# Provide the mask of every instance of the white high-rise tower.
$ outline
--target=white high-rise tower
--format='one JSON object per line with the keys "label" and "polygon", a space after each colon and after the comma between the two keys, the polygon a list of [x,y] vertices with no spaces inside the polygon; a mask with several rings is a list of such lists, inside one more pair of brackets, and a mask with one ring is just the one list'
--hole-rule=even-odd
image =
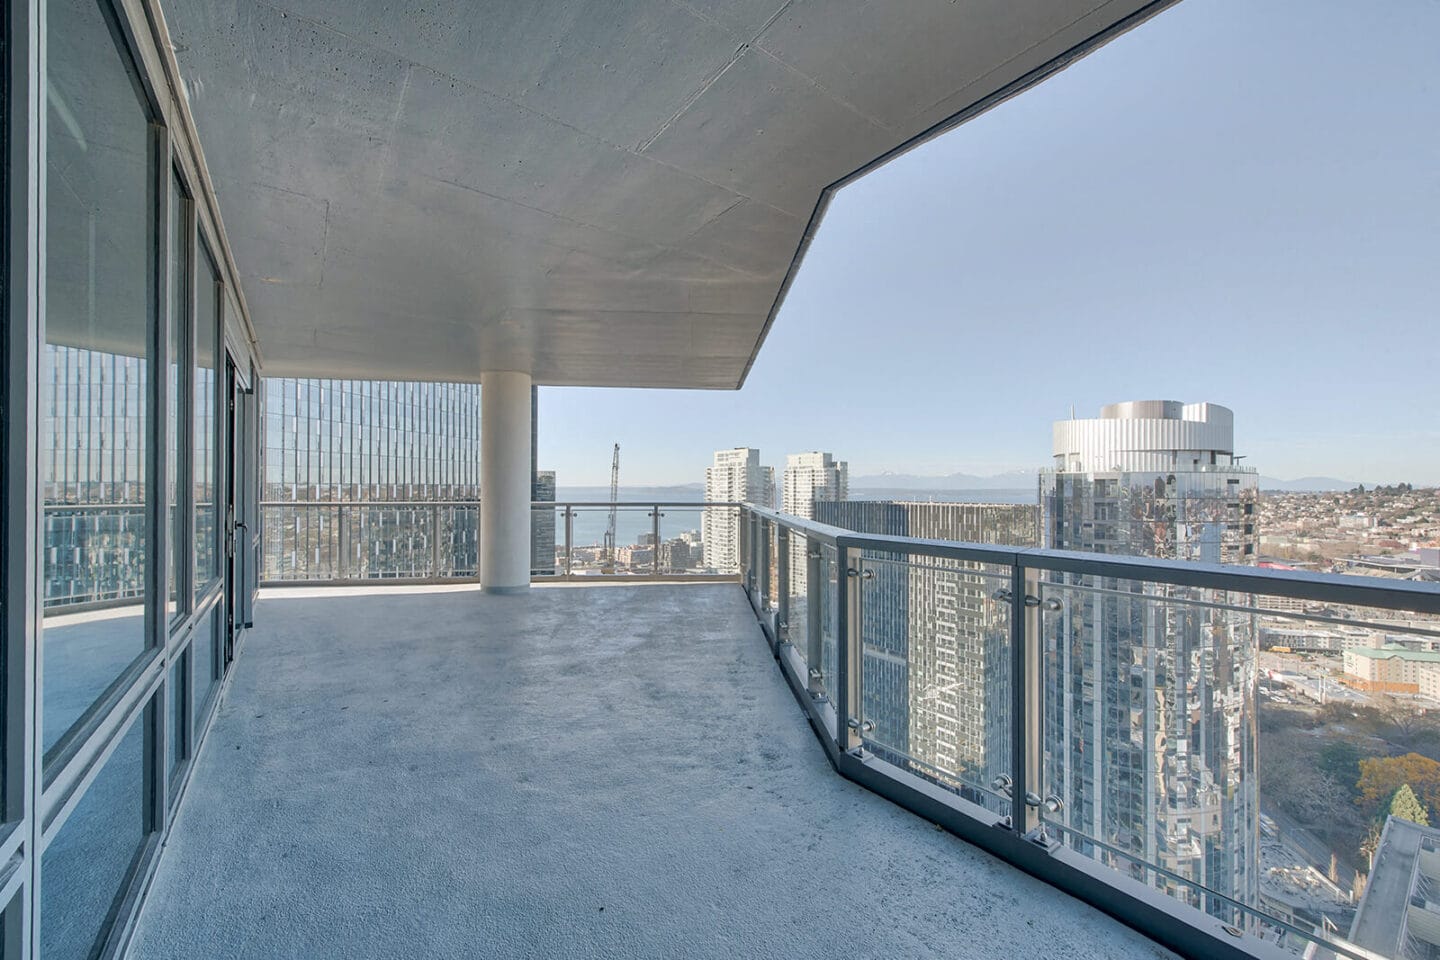
{"label": "white high-rise tower", "polygon": [[[1074,837],[1088,837],[1253,906],[1258,895],[1258,805],[1255,731],[1256,641],[1252,618],[1228,608],[1224,592],[1059,573],[1053,595],[1063,606],[1048,622],[1045,711],[1047,780],[1061,800]],[[1054,424],[1054,467],[1040,476],[1043,547],[1216,563],[1254,564],[1257,541],[1257,472],[1236,463],[1232,411],[1216,404],[1140,401],[1107,405],[1098,419],[1064,419]]]}
{"label": "white high-rise tower", "polygon": [[[705,499],[709,502],[752,502],[771,508],[774,501],[774,477],[773,468],[760,465],[758,448],[738,447],[715,452],[712,466],[707,469]],[[702,518],[702,531],[704,566],[722,572],[731,572],[739,569],[739,512],[737,508],[705,508]]]}
{"label": "white high-rise tower", "polygon": [[[848,462],[836,461],[831,453],[815,451],[788,455],[783,475],[782,512],[807,519],[814,519],[814,504],[818,501],[843,501],[849,499]],[[804,596],[807,586],[804,538],[794,537],[791,543],[791,593]]]}

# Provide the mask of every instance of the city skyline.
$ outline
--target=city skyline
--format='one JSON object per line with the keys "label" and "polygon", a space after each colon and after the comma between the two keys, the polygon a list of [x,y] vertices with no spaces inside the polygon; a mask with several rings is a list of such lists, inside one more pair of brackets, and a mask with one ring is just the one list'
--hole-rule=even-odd
{"label": "city skyline", "polygon": [[1430,40],[1440,32],[1440,5],[1410,2],[1385,6],[1203,0],[1178,5],[1033,89],[843,189],[834,199],[742,391],[734,392],[542,388],[543,457],[567,483],[604,482],[610,442],[627,449],[625,482],[688,483],[713,450],[746,442],[766,451],[844,450],[854,477],[882,472],[992,474],[1041,466],[1048,460],[1044,423],[1124,397],[1202,396],[1238,412],[1237,447],[1276,478],[1327,476],[1367,484],[1440,484],[1440,432],[1427,412],[1440,404],[1440,381],[1433,376],[1434,304],[1440,301],[1440,275],[1433,268],[1440,199],[1432,169],[1440,128],[1424,122],[1440,73]]}

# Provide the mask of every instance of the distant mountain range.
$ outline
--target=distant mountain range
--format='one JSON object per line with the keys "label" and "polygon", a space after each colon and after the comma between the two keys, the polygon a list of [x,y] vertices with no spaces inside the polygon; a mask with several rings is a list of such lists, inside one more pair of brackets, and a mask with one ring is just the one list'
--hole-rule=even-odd
{"label": "distant mountain range", "polygon": [[[933,476],[884,472],[876,474],[852,476],[849,481],[853,498],[871,498],[896,498],[904,496],[904,491],[922,491],[930,495],[944,492],[1035,491],[1038,470],[1015,470],[999,474],[984,476],[960,472]],[[704,483],[651,486],[621,485],[619,492],[620,500],[632,502],[652,500],[693,501],[703,500]],[[1289,492],[1341,492],[1353,489],[1359,482],[1327,477],[1306,477],[1290,480],[1261,476],[1258,481],[1262,490]],[[561,486],[558,490],[559,501],[609,501],[609,488],[600,486]]]}
{"label": "distant mountain range", "polygon": [[[983,476],[964,473],[930,476],[883,472],[879,474],[850,477],[851,489],[926,490],[1005,490],[1028,489],[1035,487],[1038,470],[1016,470],[994,475]],[[1261,475],[1259,479],[1260,489],[1289,492],[1338,492],[1352,490],[1359,482],[1327,477],[1304,477],[1292,480],[1285,480]]]}
{"label": "distant mountain range", "polygon": [[[651,486],[620,485],[617,496],[621,502],[670,501],[687,502],[704,500],[704,483],[681,484],[683,485]],[[585,502],[610,501],[609,486],[562,486],[557,486],[557,501]]]}

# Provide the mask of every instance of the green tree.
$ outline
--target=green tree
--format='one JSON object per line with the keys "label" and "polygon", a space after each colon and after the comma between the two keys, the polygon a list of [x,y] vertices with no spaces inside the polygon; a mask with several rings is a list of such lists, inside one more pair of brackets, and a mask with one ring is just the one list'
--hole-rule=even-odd
{"label": "green tree", "polygon": [[1425,808],[1408,784],[1402,784],[1395,793],[1390,802],[1388,811],[1389,815],[1423,826],[1429,826],[1429,819]]}
{"label": "green tree", "polygon": [[1382,821],[1389,801],[1403,784],[1421,799],[1422,804],[1433,809],[1440,809],[1440,763],[1416,753],[1410,753],[1399,757],[1362,759],[1359,764],[1361,775],[1356,785],[1359,796],[1355,801],[1367,817],[1376,817]]}
{"label": "green tree", "polygon": [[1347,740],[1339,740],[1326,744],[1318,753],[1317,764],[1321,772],[1338,783],[1344,785],[1353,796],[1356,792],[1354,786],[1360,778],[1359,762],[1365,755],[1355,743]]}

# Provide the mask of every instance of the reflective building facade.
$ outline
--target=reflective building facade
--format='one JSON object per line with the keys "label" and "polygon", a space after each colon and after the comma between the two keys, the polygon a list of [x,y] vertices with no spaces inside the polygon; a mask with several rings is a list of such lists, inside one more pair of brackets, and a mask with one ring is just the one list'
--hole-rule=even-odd
{"label": "reflective building facade", "polygon": [[45,421],[49,442],[43,466],[45,507],[43,540],[46,548],[45,603],[49,607],[142,597],[145,588],[146,500],[147,365],[142,358],[51,342],[45,349],[42,370],[46,378]]}
{"label": "reflective building facade", "polygon": [[[1098,843],[1137,856],[1220,893],[1254,904],[1257,894],[1256,632],[1253,617],[1217,608],[1233,599],[1214,591],[1065,574],[1049,592],[1062,607],[1046,637],[1045,669],[1046,785],[1062,800],[1071,843],[1124,869],[1129,861],[1100,853]],[[1039,478],[1044,547],[1231,564],[1254,562],[1258,537],[1257,475],[1234,457],[1232,413],[1216,404],[1147,401],[1106,406],[1098,419],[1056,422],[1053,468]],[[1203,906],[1197,893],[1164,877],[1156,883],[1173,895]]]}
{"label": "reflective building facade", "polygon": [[[184,788],[247,622],[256,578],[257,478],[254,440],[258,423],[254,339],[217,212],[186,123],[164,79],[141,81],[157,52],[148,31],[131,29],[126,10],[93,0],[52,0],[6,6],[4,23],[5,181],[4,390],[3,631],[0,784],[0,956],[76,960],[113,955],[123,947],[135,900],[156,863],[161,836]],[[24,97],[8,84],[30,75]]]}
{"label": "reflective building facade", "polygon": [[265,378],[264,479],[265,500],[264,579],[414,578],[441,575],[475,575],[478,564],[480,389],[479,384],[319,379]]}
{"label": "reflective building facade", "polygon": [[[556,559],[556,511],[552,508],[537,508],[532,511],[531,522],[531,561],[532,575],[540,576],[553,575],[557,572]],[[533,474],[532,485],[532,501],[539,503],[554,503],[556,498],[556,472],[536,470]]]}
{"label": "reflective building facade", "polygon": [[[861,610],[863,626],[862,694],[865,718],[876,724],[868,739],[871,746],[900,763],[978,800],[996,775],[1007,769],[1009,665],[1009,610],[992,597],[1002,583],[1001,574],[982,565],[948,561],[910,562],[882,552],[866,551]],[[1038,545],[1038,510],[1034,505],[966,503],[816,500],[814,520],[864,533],[1032,547]]]}
{"label": "reflective building facade", "polygon": [[[557,572],[556,561],[556,513],[555,509],[535,508],[531,510],[531,576],[553,575]],[[538,445],[539,438],[538,425],[538,387],[531,386],[531,503],[554,503],[556,498],[556,475],[554,471],[543,471],[539,470]]]}
{"label": "reflective building facade", "polygon": [[481,389],[479,384],[323,379],[265,378],[264,493],[265,501],[474,500],[480,496],[479,454]]}

